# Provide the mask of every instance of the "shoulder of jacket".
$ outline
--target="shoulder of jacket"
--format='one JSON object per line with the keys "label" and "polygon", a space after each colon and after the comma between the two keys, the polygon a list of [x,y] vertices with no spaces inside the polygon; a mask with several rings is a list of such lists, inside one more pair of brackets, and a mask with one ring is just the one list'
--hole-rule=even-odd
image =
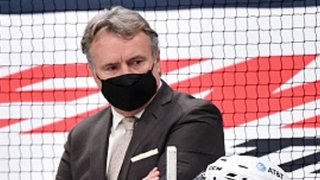
{"label": "shoulder of jacket", "polygon": [[93,127],[98,126],[100,126],[105,123],[104,122],[106,119],[106,117],[109,117],[111,113],[109,112],[111,111],[110,107],[108,107],[101,110],[89,117],[85,118],[78,123],[72,130],[73,131],[79,131],[88,130]]}

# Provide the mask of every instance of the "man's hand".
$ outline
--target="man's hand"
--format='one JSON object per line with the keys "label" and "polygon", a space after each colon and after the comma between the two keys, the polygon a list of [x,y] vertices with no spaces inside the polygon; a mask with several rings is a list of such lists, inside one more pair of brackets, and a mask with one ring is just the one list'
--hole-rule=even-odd
{"label": "man's hand", "polygon": [[156,167],[152,169],[146,177],[141,180],[159,180],[160,178],[160,172],[157,167]]}

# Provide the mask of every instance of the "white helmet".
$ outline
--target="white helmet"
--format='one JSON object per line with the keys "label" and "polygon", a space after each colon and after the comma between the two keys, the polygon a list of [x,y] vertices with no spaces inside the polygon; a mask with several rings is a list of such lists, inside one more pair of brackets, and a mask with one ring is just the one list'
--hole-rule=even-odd
{"label": "white helmet", "polygon": [[213,163],[208,166],[204,174],[206,180],[226,180],[224,179],[233,180],[290,180],[286,174],[280,167],[265,159],[249,156],[238,155],[234,155],[229,157],[225,156],[220,158]]}

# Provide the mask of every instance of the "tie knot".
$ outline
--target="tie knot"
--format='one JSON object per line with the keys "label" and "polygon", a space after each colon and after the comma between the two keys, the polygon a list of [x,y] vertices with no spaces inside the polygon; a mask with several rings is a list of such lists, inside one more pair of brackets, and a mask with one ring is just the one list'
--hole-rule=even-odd
{"label": "tie knot", "polygon": [[135,117],[126,117],[122,119],[122,124],[123,124],[126,131],[129,130],[133,130],[133,126],[135,121]]}

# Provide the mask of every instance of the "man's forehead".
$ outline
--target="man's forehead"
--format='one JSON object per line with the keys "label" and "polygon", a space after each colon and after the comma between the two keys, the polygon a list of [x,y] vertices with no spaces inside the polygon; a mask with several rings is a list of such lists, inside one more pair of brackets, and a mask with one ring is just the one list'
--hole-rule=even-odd
{"label": "man's forehead", "polygon": [[119,32],[111,30],[105,27],[106,28],[101,28],[95,35],[93,39],[93,43],[94,42],[100,39],[102,35],[107,34],[112,35],[121,39],[126,40],[131,40],[138,36],[145,36],[146,38],[147,39],[151,41],[150,37],[142,30],[136,31],[138,32],[130,33],[131,34],[127,33]]}

